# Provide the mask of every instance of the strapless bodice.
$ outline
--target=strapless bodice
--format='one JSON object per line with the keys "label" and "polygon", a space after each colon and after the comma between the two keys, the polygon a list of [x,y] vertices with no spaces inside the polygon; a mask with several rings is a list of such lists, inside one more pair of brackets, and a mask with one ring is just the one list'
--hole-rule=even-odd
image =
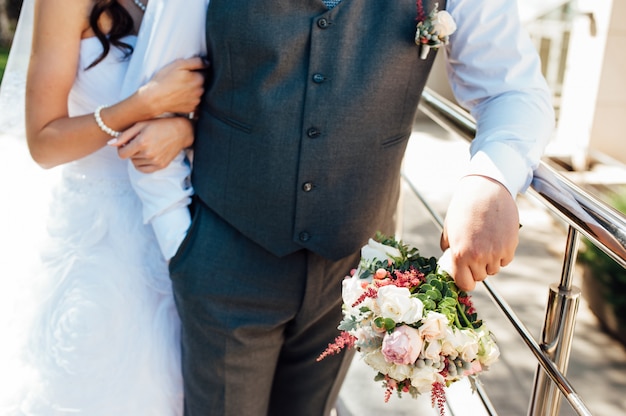
{"label": "strapless bodice", "polygon": [[[79,61],[75,82],[70,92],[68,100],[68,111],[70,116],[78,116],[91,113],[100,105],[112,105],[120,100],[120,92],[129,64],[129,60],[123,51],[115,47],[111,47],[110,51],[104,59],[92,68],[86,69],[102,53],[102,46],[97,38],[91,37],[81,40]],[[116,148],[107,146],[81,159],[68,163],[64,169],[68,174],[92,177],[97,179],[104,178],[116,178],[121,179],[127,176],[127,167],[128,161],[122,160],[118,157]],[[136,36],[127,36],[124,41],[132,46],[136,44]]]}

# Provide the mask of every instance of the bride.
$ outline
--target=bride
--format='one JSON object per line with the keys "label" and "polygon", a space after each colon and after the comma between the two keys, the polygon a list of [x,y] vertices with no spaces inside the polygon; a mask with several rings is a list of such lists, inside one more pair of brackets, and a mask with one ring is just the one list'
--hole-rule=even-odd
{"label": "bride", "polygon": [[[12,276],[25,284],[33,301],[17,305],[12,326],[23,329],[28,320],[28,335],[22,347],[24,365],[10,361],[12,373],[3,370],[1,388],[11,383],[15,394],[0,398],[1,415],[182,415],[182,383],[180,371],[179,324],[172,296],[166,261],[152,226],[146,224],[145,209],[129,177],[159,169],[160,164],[141,152],[141,133],[150,129],[151,138],[174,150],[173,155],[192,141],[192,122],[185,115],[194,111],[202,93],[204,61],[193,54],[202,51],[205,0],[151,0],[148,6],[144,0],[77,0],[69,6],[63,0],[25,1],[21,17],[34,12],[32,49],[26,84],[26,136],[31,158],[44,168],[61,166],[60,179],[50,203],[47,235],[36,278]],[[120,148],[106,145],[117,142],[128,145]],[[8,72],[4,82],[12,79]]]}

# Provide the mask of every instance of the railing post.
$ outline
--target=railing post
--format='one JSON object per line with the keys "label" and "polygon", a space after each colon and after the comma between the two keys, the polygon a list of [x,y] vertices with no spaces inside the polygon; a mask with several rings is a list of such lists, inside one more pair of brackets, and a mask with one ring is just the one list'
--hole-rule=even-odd
{"label": "railing post", "polygon": [[[576,287],[572,285],[573,269],[579,242],[578,233],[573,227],[569,227],[561,279],[560,284],[551,284],[549,291],[549,295],[542,337],[541,349],[554,363],[561,373],[566,374],[568,365],[581,291]],[[528,416],[556,416],[559,412],[562,397],[557,388],[542,368],[538,366],[535,376],[534,388],[528,412]]]}

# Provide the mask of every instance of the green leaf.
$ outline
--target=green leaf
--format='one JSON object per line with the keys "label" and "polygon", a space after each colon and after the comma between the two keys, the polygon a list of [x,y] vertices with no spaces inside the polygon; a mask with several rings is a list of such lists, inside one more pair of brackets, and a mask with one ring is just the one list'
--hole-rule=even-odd
{"label": "green leaf", "polygon": [[381,381],[385,380],[385,375],[379,372],[378,372],[374,378],[374,381],[378,382]]}
{"label": "green leaf", "polygon": [[356,330],[358,327],[358,322],[354,316],[350,316],[349,318],[344,318],[340,323],[338,327],[339,330],[348,332],[352,330]]}
{"label": "green leaf", "polygon": [[419,286],[419,291],[422,293],[427,293],[428,291],[432,291],[434,288],[431,284],[427,283],[425,283]]}
{"label": "green leaf", "polygon": [[384,318],[380,317],[377,317],[374,321],[374,323],[378,328],[383,329],[385,328],[385,325]]}
{"label": "green leaf", "polygon": [[422,301],[426,310],[436,310],[437,305],[436,304],[435,302],[429,299],[427,299]]}
{"label": "green leaf", "polygon": [[394,329],[396,327],[396,323],[391,319],[389,318],[377,317],[374,321],[374,323],[378,328],[383,329],[386,331],[390,331]]}
{"label": "green leaf", "polygon": [[384,326],[387,331],[392,331],[396,326],[396,322],[389,318],[385,318],[384,321]]}
{"label": "green leaf", "polygon": [[439,291],[435,290],[430,290],[426,292],[426,294],[427,296],[434,301],[438,301],[442,299],[441,293]]}

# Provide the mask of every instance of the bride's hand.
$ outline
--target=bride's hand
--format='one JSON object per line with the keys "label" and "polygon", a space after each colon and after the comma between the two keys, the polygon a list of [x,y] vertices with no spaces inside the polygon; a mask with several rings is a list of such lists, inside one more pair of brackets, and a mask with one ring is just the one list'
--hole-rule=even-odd
{"label": "bride's hand", "polygon": [[116,139],[112,140],[110,144],[118,148],[118,155],[123,159],[130,159],[136,168],[143,173],[151,173],[164,168],[171,162],[182,149],[189,147],[193,144],[194,136],[193,124],[189,119],[182,117],[167,117],[138,123],[125,131]]}
{"label": "bride's hand", "polygon": [[166,66],[156,73],[151,80],[138,90],[137,95],[145,105],[151,108],[155,117],[168,113],[192,113],[199,104],[204,90],[204,73],[209,64],[202,58],[195,57],[187,59],[179,59]]}

